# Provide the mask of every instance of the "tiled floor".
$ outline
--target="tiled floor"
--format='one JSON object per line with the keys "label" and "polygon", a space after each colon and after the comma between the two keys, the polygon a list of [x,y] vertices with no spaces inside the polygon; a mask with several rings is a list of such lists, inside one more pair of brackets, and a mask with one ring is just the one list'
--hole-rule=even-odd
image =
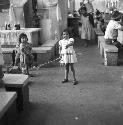
{"label": "tiled floor", "polygon": [[26,110],[21,113],[16,121],[15,125],[122,125],[123,123],[123,79],[121,78],[123,73],[123,66],[112,66],[106,67],[103,65],[103,61],[99,53],[97,45],[92,45],[86,48],[82,46],[81,41],[75,41],[75,48],[77,55],[78,59],[78,63],[75,64],[76,76],[79,82],[75,87],[72,82],[72,74],[70,71],[69,82],[62,84],[61,82],[64,77],[64,68],[59,66],[59,63],[57,62],[35,71],[30,71],[36,76],[31,78],[30,79],[30,87],[29,85],[30,93],[30,103]]}

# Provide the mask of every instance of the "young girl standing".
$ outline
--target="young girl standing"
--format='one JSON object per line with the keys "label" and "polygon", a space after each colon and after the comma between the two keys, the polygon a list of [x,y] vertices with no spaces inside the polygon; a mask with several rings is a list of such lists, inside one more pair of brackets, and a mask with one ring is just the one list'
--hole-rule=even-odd
{"label": "young girl standing", "polygon": [[78,61],[77,60],[75,52],[73,48],[74,40],[73,38],[69,38],[69,35],[68,30],[64,30],[62,34],[63,38],[63,39],[59,41],[59,55],[60,53],[62,63],[65,65],[65,77],[63,81],[61,82],[63,83],[68,82],[69,67],[71,67],[71,70],[73,74],[73,81],[74,85],[78,84],[78,80],[77,82],[75,75],[74,63]]}
{"label": "young girl standing", "polygon": [[28,39],[26,34],[25,33],[21,33],[23,34],[20,34],[19,38],[20,44],[20,65],[22,72],[23,73],[29,75],[29,67],[31,62],[33,58],[32,54],[31,51],[32,53],[32,48],[28,42]]}

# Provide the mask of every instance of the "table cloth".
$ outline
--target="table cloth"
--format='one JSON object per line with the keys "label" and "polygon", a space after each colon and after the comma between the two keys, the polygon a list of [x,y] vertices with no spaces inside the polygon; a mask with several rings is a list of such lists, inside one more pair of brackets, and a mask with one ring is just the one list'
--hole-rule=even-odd
{"label": "table cloth", "polygon": [[18,39],[20,34],[22,33],[26,33],[28,38],[28,42],[31,44],[33,45],[31,46],[38,46],[38,44],[40,40],[40,31],[43,29],[39,28],[24,28],[20,30],[0,30],[0,41],[1,45],[16,45],[19,39]]}

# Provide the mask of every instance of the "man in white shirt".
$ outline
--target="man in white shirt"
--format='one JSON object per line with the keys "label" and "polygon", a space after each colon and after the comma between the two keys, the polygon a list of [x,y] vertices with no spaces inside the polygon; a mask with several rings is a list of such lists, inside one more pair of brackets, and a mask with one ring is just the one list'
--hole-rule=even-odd
{"label": "man in white shirt", "polygon": [[117,40],[118,34],[118,30],[123,30],[123,25],[122,27],[120,23],[119,22],[119,21],[121,18],[121,13],[118,11],[114,11],[112,14],[111,20],[109,22],[106,29],[104,37],[105,39],[106,44],[111,44],[115,45],[118,49],[118,56],[119,60],[121,58],[123,58],[123,45],[119,42]]}

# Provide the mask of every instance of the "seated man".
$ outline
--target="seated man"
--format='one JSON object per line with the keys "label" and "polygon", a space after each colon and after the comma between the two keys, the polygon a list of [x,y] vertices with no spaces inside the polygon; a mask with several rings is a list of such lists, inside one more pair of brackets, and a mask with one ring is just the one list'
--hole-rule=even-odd
{"label": "seated man", "polygon": [[105,39],[106,44],[110,44],[115,45],[118,49],[118,59],[119,59],[123,58],[123,45],[119,42],[117,40],[118,34],[118,30],[123,30],[123,25],[122,27],[120,23],[119,22],[119,21],[121,18],[121,13],[118,11],[114,11],[112,14],[111,20],[109,22],[106,29],[104,37]]}

